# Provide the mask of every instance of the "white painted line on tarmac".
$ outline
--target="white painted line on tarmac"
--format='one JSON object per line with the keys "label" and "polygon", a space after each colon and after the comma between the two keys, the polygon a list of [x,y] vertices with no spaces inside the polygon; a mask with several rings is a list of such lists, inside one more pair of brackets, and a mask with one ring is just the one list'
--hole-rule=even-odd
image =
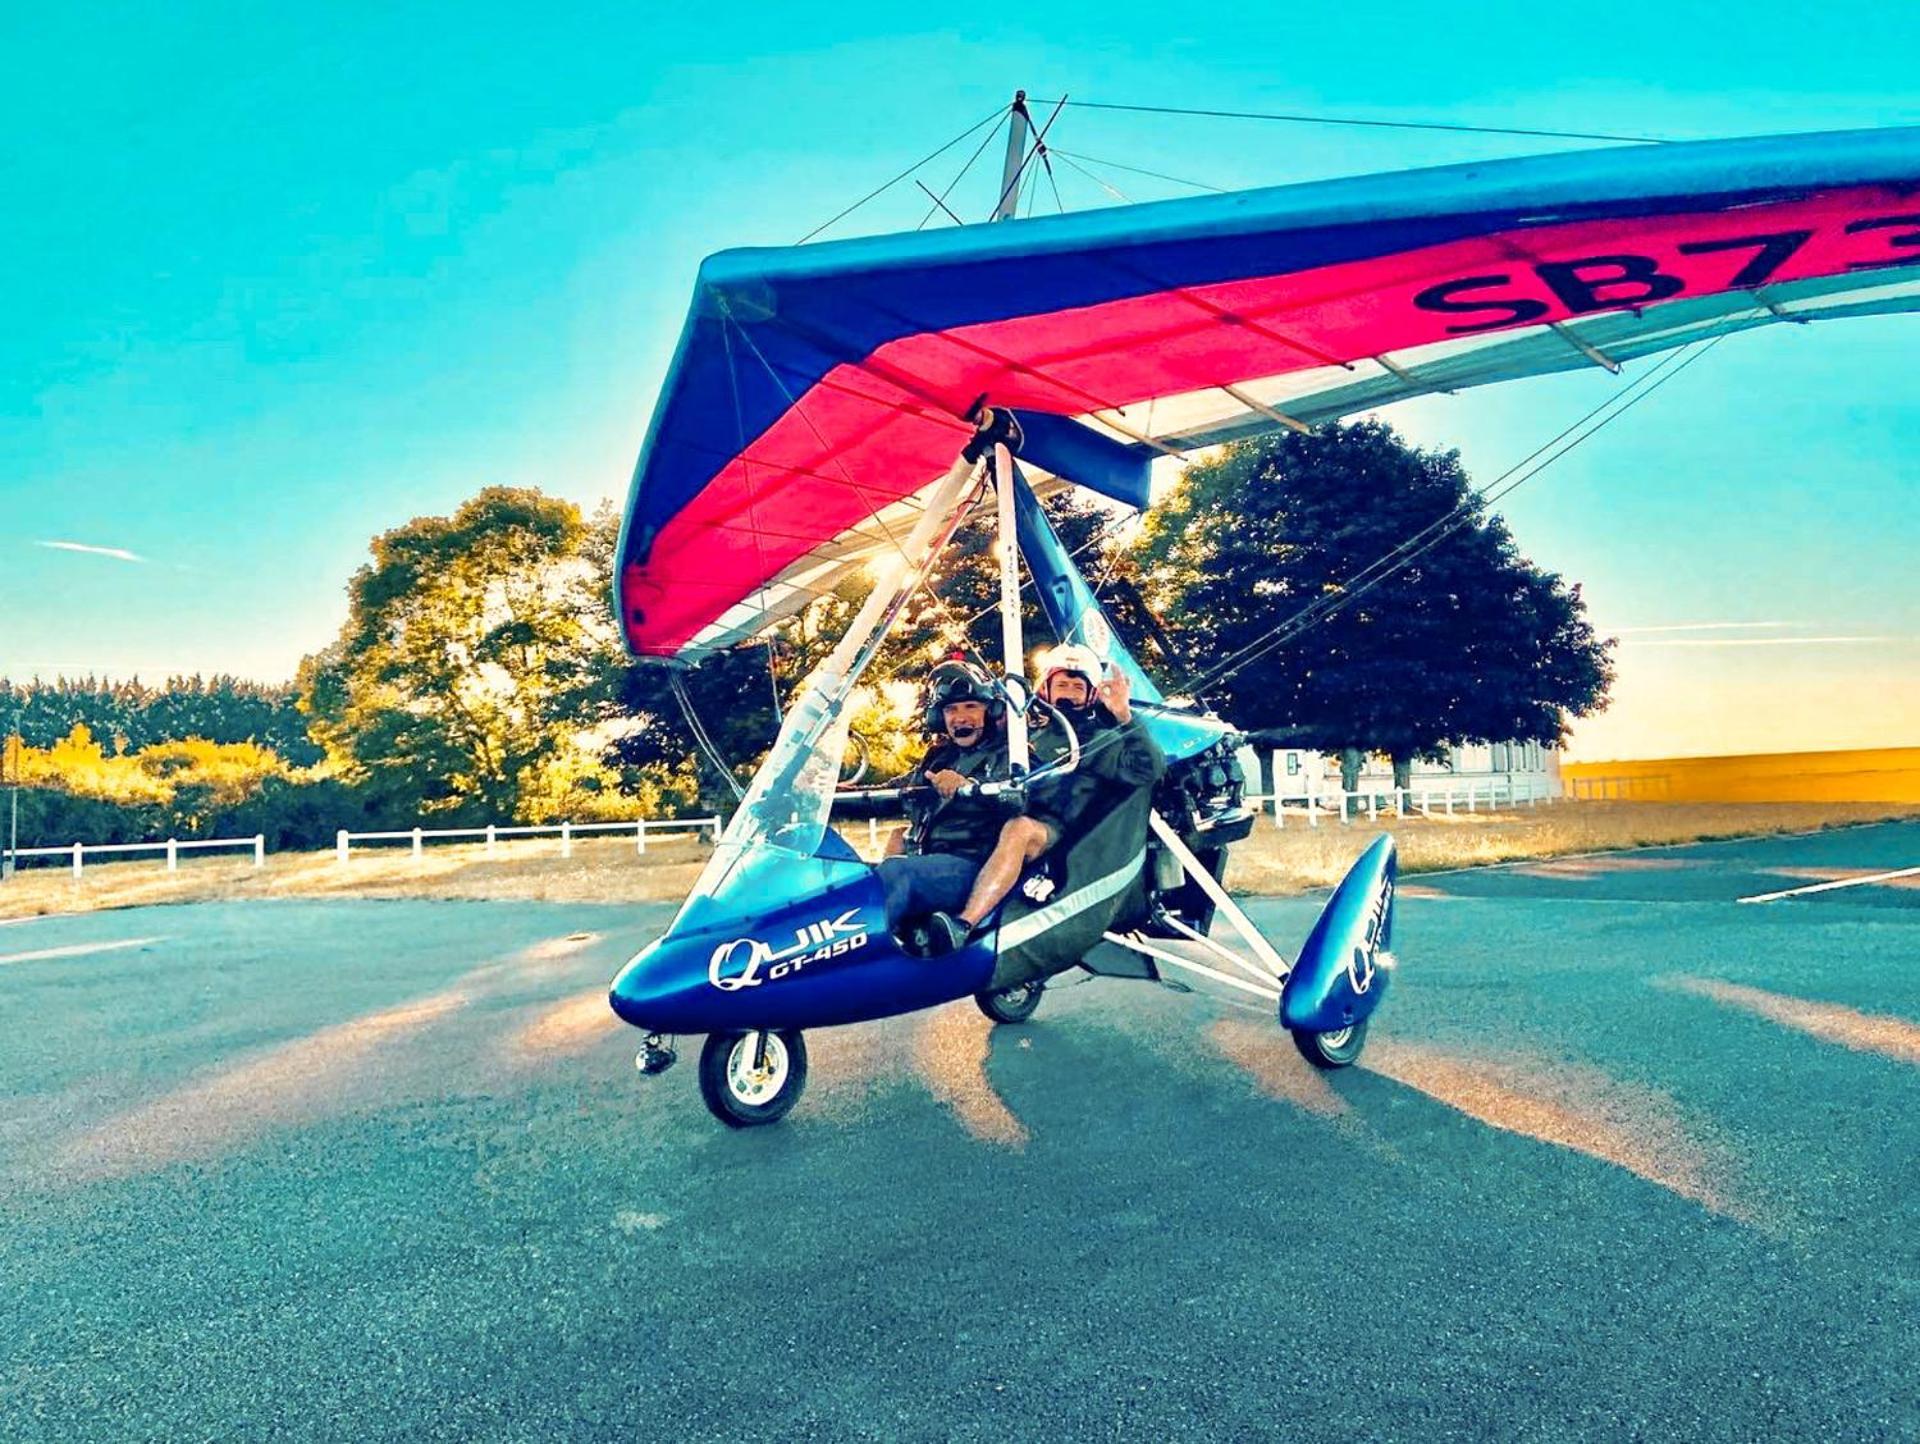
{"label": "white painted line on tarmac", "polygon": [[1920,874],[1920,865],[1873,875],[1824,882],[1785,890],[1739,898],[1739,903],[1762,903],[1797,896],[1857,886],[1874,884]]}
{"label": "white painted line on tarmac", "polygon": [[0,965],[76,957],[143,947],[166,939],[155,936],[99,943],[73,945],[5,955],[0,955]]}
{"label": "white painted line on tarmac", "polygon": [[[1814,837],[1889,826],[1905,825],[1912,820],[1903,816],[1789,832],[1760,832],[1665,843],[1648,843],[1576,853],[1548,854],[1442,869],[1406,870],[1406,876],[1425,878],[1516,869],[1554,862],[1568,862],[1646,852],[1685,851],[1721,845]],[[1331,889],[1312,889],[1306,895]]]}

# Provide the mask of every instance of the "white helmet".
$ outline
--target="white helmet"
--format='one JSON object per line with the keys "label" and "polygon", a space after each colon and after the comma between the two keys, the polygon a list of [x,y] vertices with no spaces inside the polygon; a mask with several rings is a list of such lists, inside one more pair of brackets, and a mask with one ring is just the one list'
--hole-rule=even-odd
{"label": "white helmet", "polygon": [[1081,675],[1090,689],[1098,687],[1104,670],[1100,660],[1090,648],[1076,643],[1065,643],[1047,649],[1040,654],[1035,663],[1038,690],[1044,692],[1051,678],[1059,672]]}

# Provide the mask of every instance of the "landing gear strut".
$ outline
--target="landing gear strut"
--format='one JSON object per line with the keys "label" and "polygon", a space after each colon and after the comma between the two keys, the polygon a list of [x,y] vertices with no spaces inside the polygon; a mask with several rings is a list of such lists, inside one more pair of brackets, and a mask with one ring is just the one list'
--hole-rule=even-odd
{"label": "landing gear strut", "polygon": [[644,1038],[635,1058],[636,1069],[644,1076],[656,1076],[667,1071],[677,1060],[677,1052],[669,1040],[656,1033],[650,1033]]}

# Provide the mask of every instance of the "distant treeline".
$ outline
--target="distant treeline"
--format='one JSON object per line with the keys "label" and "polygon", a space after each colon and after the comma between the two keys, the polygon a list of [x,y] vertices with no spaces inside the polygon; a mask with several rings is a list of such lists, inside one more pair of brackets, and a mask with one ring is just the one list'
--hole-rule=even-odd
{"label": "distant treeline", "polygon": [[[159,797],[127,798],[89,794],[68,787],[29,782],[18,791],[18,838],[21,848],[64,847],[78,841],[90,846],[162,840],[264,836],[269,850],[306,850],[329,846],[337,829],[387,829],[413,825],[415,819],[370,810],[364,797],[339,780],[266,776],[234,800],[226,801],[205,784],[185,781]],[[0,831],[0,850],[5,846],[5,833]]]}
{"label": "distant treeline", "polygon": [[210,677],[173,677],[155,688],[139,681],[111,682],[92,678],[20,683],[0,679],[0,735],[17,732],[28,747],[47,748],[69,735],[76,725],[85,727],[109,753],[138,752],[153,744],[197,738],[218,744],[257,743],[293,767],[313,766],[325,753],[309,736],[306,720],[296,706],[298,689],[294,684],[268,685],[226,675]]}

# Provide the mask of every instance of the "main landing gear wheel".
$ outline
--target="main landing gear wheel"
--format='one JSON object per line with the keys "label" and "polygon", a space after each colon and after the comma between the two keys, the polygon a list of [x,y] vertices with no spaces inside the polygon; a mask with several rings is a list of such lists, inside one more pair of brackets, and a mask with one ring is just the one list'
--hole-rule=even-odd
{"label": "main landing gear wheel", "polygon": [[976,1003],[982,1013],[997,1024],[1019,1024],[1029,1019],[1038,1007],[1045,989],[1044,982],[1034,981],[994,991],[984,991],[974,995]]}
{"label": "main landing gear wheel", "polygon": [[699,1066],[699,1083],[703,1101],[716,1118],[731,1127],[742,1128],[774,1123],[789,1111],[805,1086],[808,1062],[803,1036],[797,1029],[756,1032],[727,1032],[710,1034],[702,1048]]}
{"label": "main landing gear wheel", "polygon": [[1319,1032],[1300,1030],[1290,1031],[1294,1044],[1310,1064],[1322,1070],[1333,1070],[1349,1066],[1357,1061],[1365,1042],[1368,1020],[1364,1020],[1342,1029]]}

